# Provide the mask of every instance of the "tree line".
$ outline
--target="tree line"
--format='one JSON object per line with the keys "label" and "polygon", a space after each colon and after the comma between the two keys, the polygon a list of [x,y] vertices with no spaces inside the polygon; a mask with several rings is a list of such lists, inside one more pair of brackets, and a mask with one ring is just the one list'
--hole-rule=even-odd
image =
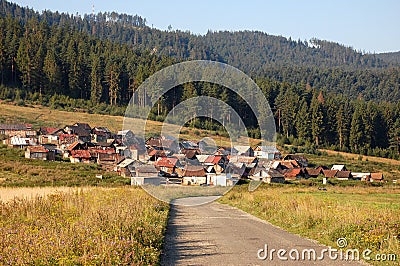
{"label": "tree line", "polygon": [[[296,56],[302,56],[301,50],[313,49],[303,42],[287,40],[277,36],[279,50],[292,54],[293,60],[280,58],[274,65],[268,58],[258,59],[253,49],[243,56],[241,50],[247,42],[259,42],[264,40],[259,36],[270,37],[263,33],[248,32],[236,33],[210,33],[202,37],[214,45],[210,48],[189,33],[159,31],[148,28],[143,18],[108,13],[101,18],[95,17],[82,18],[50,12],[38,13],[1,0],[2,13],[0,20],[0,67],[1,77],[0,98],[25,101],[29,99],[56,108],[73,107],[103,113],[123,114],[124,107],[141,83],[151,74],[164,67],[186,59],[213,59],[241,65],[249,71],[268,99],[275,117],[277,130],[287,140],[295,138],[299,143],[367,154],[375,154],[387,157],[397,157],[400,147],[400,87],[399,67],[387,65],[382,61],[356,53],[359,58],[355,59],[351,49],[345,48],[348,54],[347,61],[367,60],[362,68],[360,62],[344,66],[320,67],[312,60],[309,66],[295,66]],[[198,82],[180,85],[163,96],[152,110],[151,119],[163,120],[171,109],[184,100],[200,95],[218,98],[235,108],[249,129],[253,137],[257,137],[257,118],[250,114],[244,100],[226,88],[212,84]],[[153,40],[153,44],[147,44],[136,34],[138,42],[111,38],[123,30],[121,25],[147,36],[148,40]],[[222,130],[221,125],[209,119],[196,119],[196,126],[216,130]],[[313,40],[314,44],[332,50],[343,48]],[[258,45],[259,51],[269,43],[265,42]],[[164,54],[167,44],[171,45],[170,52]],[[337,56],[342,53],[330,51],[330,55]],[[228,36],[218,40],[217,34]],[[98,36],[99,32],[104,32],[104,37]],[[139,106],[143,99],[137,98]],[[225,50],[232,44],[231,51]],[[157,39],[156,32],[162,34]]]}

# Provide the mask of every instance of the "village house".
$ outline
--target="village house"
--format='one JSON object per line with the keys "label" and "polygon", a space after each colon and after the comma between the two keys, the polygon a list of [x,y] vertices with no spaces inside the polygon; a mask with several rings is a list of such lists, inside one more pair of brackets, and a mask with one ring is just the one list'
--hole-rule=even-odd
{"label": "village house", "polygon": [[284,171],[283,173],[285,180],[292,180],[290,181],[296,180],[301,178],[305,178],[306,175],[304,170],[302,169],[304,168],[292,168]]}
{"label": "village house", "polygon": [[54,161],[55,159],[55,155],[54,151],[50,151],[45,148],[44,146],[39,145],[37,146],[30,146],[26,148],[25,154],[25,158],[32,159],[45,160]]}
{"label": "village house", "polygon": [[38,142],[36,138],[18,137],[20,136],[11,136],[13,137],[3,140],[3,144],[8,145],[8,147],[14,148],[18,148],[23,149],[29,146],[34,146],[38,144],[37,142]]}
{"label": "village house", "polygon": [[87,150],[71,150],[71,154],[69,157],[71,163],[90,163],[91,161],[91,156],[89,151]]}
{"label": "village house", "polygon": [[331,168],[331,170],[346,171],[348,170],[346,168],[345,165],[333,165]]}
{"label": "village house", "polygon": [[45,127],[47,128],[40,128],[39,133],[39,143],[42,144],[53,144],[58,145],[59,143],[59,137],[61,134],[65,134],[64,130],[59,128],[51,128]]}
{"label": "village house", "polygon": [[148,184],[155,185],[157,186],[161,184],[161,180],[163,179],[158,176],[158,170],[152,165],[143,165],[136,167],[136,175],[132,176],[131,179],[131,185],[144,185]]}
{"label": "village house", "polygon": [[68,134],[72,135],[76,135],[78,138],[78,140],[80,140],[84,142],[90,142],[91,140],[91,127],[86,123],[76,123],[70,126],[66,126],[64,129],[64,131]]}
{"label": "village house", "polygon": [[36,131],[32,129],[32,125],[30,124],[0,124],[0,134],[2,135],[6,135],[10,137],[17,136],[24,138],[30,138],[38,136]]}
{"label": "village house", "polygon": [[177,158],[171,157],[161,157],[157,159],[157,160],[154,164],[154,165],[158,170],[170,175],[175,173],[176,167],[179,166],[179,161]]}
{"label": "village house", "polygon": [[288,154],[282,159],[285,161],[296,161],[299,166],[305,168],[303,167],[308,167],[308,160],[305,156],[296,154]]}
{"label": "village house", "polygon": [[255,180],[261,180],[266,183],[284,183],[285,181],[284,175],[283,175],[278,171],[273,169],[269,169],[262,167],[257,167],[252,173],[252,179]]}
{"label": "village house", "polygon": [[384,173],[371,173],[370,178],[370,182],[383,182],[384,179],[383,174]]}
{"label": "village house", "polygon": [[305,172],[308,176],[308,177],[312,178],[316,178],[320,175],[323,174],[322,171],[322,169],[320,168],[312,169],[314,168],[305,168]]}
{"label": "village house", "polygon": [[342,170],[344,171],[337,171],[336,175],[335,176],[337,180],[342,180],[340,181],[349,180],[353,177],[352,176],[350,171],[346,171]]}
{"label": "village house", "polygon": [[98,143],[107,142],[108,139],[111,139],[112,135],[111,131],[106,127],[93,127],[95,128],[91,129],[91,141],[95,143]]}
{"label": "village house", "polygon": [[322,170],[323,172],[324,177],[327,178],[334,178],[336,175],[338,171],[339,170]]}
{"label": "village house", "polygon": [[257,146],[254,150],[254,156],[256,156],[258,158],[267,159],[269,160],[280,159],[281,155],[281,154],[278,149],[274,146]]}
{"label": "village house", "polygon": [[117,164],[115,170],[120,176],[125,177],[129,177],[136,176],[136,168],[143,165],[143,163],[134,159],[126,158]]}

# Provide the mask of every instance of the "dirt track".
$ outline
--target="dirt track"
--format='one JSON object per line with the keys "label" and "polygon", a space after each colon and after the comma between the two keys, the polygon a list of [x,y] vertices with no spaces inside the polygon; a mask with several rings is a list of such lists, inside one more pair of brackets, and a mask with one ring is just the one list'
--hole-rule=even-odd
{"label": "dirt track", "polygon": [[[296,261],[290,260],[287,252],[288,261],[279,260],[275,251],[272,261],[270,256],[264,260],[259,259],[257,254],[260,249],[264,249],[267,243],[269,252],[273,249],[284,249],[288,251],[295,249],[301,253],[304,249],[316,249],[317,258],[325,247],[314,242],[286,232],[281,229],[259,219],[242,211],[232,207],[214,202],[210,204],[190,207],[172,205],[163,253],[161,259],[161,265],[360,265],[360,263],[335,260],[331,260],[325,252],[325,260],[309,261],[311,260]],[[260,257],[266,254],[261,252]]]}

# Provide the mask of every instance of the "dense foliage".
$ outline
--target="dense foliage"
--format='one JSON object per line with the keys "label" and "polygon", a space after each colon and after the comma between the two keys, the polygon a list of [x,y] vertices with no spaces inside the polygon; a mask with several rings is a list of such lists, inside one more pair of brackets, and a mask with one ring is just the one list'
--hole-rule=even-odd
{"label": "dense foliage", "polygon": [[[149,75],[166,66],[188,59],[210,59],[228,63],[241,69],[254,78],[268,99],[275,115],[278,132],[285,136],[282,142],[290,142],[289,138],[296,138],[300,144],[330,147],[334,149],[396,157],[400,149],[400,69],[398,63],[398,53],[378,55],[362,53],[338,44],[314,39],[309,41],[296,41],[260,32],[247,31],[239,32],[209,32],[203,36],[175,30],[163,31],[146,26],[146,20],[140,17],[114,13],[103,13],[80,16],[47,11],[41,13],[0,0],[0,69],[1,75],[0,98],[22,102],[32,100],[56,108],[80,107],[84,109],[99,112],[106,110],[115,114],[123,114],[123,109],[137,88]],[[243,100],[226,88],[206,83],[192,83],[179,86],[162,97],[153,111],[151,119],[163,120],[169,111],[181,101],[200,95],[216,97],[234,107],[250,130],[252,136],[257,137],[257,119],[251,114]],[[196,126],[216,130],[222,126],[210,120],[198,119]],[[138,105],[146,99],[137,98]]]}

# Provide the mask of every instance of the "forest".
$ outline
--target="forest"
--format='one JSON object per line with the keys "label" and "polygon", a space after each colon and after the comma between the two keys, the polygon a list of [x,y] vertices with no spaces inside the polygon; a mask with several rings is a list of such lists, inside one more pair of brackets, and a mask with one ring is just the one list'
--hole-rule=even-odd
{"label": "forest", "polygon": [[[399,53],[385,54],[372,54],[363,52],[335,43],[314,39],[308,41],[294,40],[255,31],[229,32],[209,32],[203,36],[171,29],[164,31],[150,27],[143,17],[112,13],[101,13],[81,16],[47,11],[39,12],[0,0],[0,71],[1,75],[0,98],[22,104],[29,102],[70,110],[78,108],[91,112],[123,115],[124,108],[135,91],[146,78],[160,69],[178,62],[195,59],[215,60],[235,66],[253,78],[268,99],[274,114],[280,141],[311,147],[327,147],[333,149],[386,157],[398,158],[400,150],[400,78]],[[241,98],[226,88],[206,83],[190,83],[179,86],[165,95],[149,119],[163,120],[170,110],[181,101],[199,95],[216,97],[235,107],[253,136],[257,137],[257,122],[254,116],[249,115]],[[209,123],[203,119],[198,122],[197,127],[222,130],[221,126],[214,122]]]}

